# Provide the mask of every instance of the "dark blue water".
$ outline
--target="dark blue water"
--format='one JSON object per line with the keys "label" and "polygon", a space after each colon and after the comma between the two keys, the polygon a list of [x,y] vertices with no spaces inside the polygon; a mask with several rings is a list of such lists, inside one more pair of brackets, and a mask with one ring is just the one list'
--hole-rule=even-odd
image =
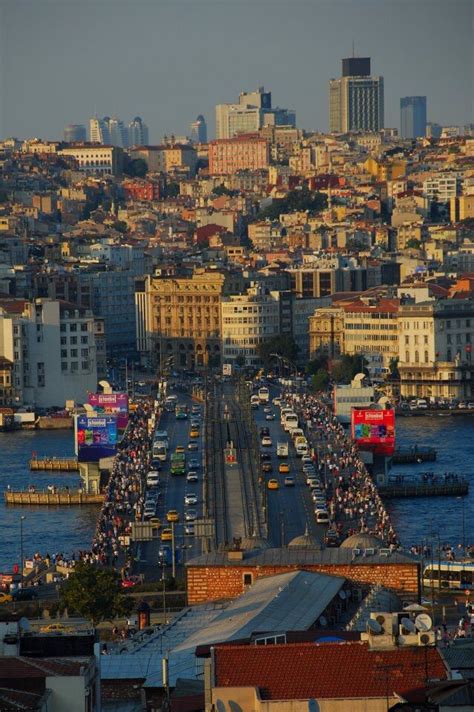
{"label": "dark blue water", "polygon": [[20,561],[20,516],[24,514],[23,531],[23,541],[24,555],[27,559],[38,550],[41,554],[59,552],[68,554],[77,549],[89,548],[93,534],[98,513],[98,507],[47,507],[39,506],[7,507],[4,502],[3,493],[8,484],[14,489],[27,488],[29,484],[33,484],[39,489],[44,489],[50,484],[74,487],[79,484],[79,473],[30,472],[28,464],[33,452],[41,456],[74,456],[73,430],[57,431],[37,431],[19,431],[12,433],[0,433],[0,571],[11,570],[12,565]]}
{"label": "dark blue water", "polygon": [[464,475],[470,480],[470,490],[468,496],[462,498],[450,497],[415,498],[411,499],[387,500],[386,505],[402,544],[408,546],[420,544],[425,540],[436,541],[439,533],[440,542],[456,546],[462,543],[463,521],[463,507],[464,509],[465,544],[474,544],[474,417],[466,416],[454,417],[439,416],[435,417],[421,417],[397,418],[397,445],[401,447],[415,445],[433,447],[438,451],[437,462],[414,465],[395,465],[392,473],[409,474],[427,471],[438,473],[452,472]]}

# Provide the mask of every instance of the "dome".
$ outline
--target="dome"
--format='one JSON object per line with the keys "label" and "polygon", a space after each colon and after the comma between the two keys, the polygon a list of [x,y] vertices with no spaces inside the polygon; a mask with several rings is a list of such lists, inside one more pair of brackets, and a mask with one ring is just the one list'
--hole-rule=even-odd
{"label": "dome", "polygon": [[341,543],[340,548],[349,548],[353,549],[358,548],[363,549],[384,547],[384,542],[376,536],[368,534],[363,533],[359,533],[350,536]]}
{"label": "dome", "polygon": [[305,533],[302,535],[296,537],[289,542],[288,547],[291,548],[309,549],[316,550],[321,550],[322,546],[318,539],[314,536],[309,533],[308,526],[306,526]]}
{"label": "dome", "polygon": [[240,546],[242,550],[247,551],[255,549],[266,549],[270,547],[266,539],[256,536],[250,536],[242,539],[241,545]]}

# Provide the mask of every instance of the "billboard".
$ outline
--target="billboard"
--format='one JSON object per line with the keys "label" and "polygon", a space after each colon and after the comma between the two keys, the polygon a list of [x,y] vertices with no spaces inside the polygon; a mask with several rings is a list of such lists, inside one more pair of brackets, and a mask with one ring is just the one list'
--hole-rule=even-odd
{"label": "billboard", "polygon": [[392,455],[395,447],[395,411],[391,409],[384,410],[368,409],[363,408],[359,409],[353,408],[351,416],[352,434],[352,438],[361,449],[371,451],[377,455]]}
{"label": "billboard", "polygon": [[87,415],[80,415],[76,417],[76,447],[79,462],[96,462],[102,458],[114,456],[116,454],[117,442],[117,416],[113,415],[95,416],[91,417]]}
{"label": "billboard", "polygon": [[110,394],[100,393],[93,394],[89,393],[88,398],[88,402],[98,414],[112,414],[117,415],[117,425],[119,429],[126,429],[128,422],[128,415],[129,409],[128,398],[128,394],[122,393],[114,393]]}

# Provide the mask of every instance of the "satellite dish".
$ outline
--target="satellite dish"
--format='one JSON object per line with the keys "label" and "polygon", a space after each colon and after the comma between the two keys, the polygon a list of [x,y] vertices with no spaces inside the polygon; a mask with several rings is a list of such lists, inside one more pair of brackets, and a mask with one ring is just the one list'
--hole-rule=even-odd
{"label": "satellite dish", "polygon": [[432,619],[428,614],[422,613],[416,617],[415,621],[415,625],[418,631],[422,632],[422,633],[426,632],[430,630],[432,626]]}
{"label": "satellite dish", "polygon": [[104,380],[100,380],[98,384],[100,386],[104,389],[108,388],[112,388],[111,387],[108,381]]}
{"label": "satellite dish", "polygon": [[29,620],[25,617],[21,617],[19,621],[19,625],[20,629],[24,632],[31,632],[31,626]]}
{"label": "satellite dish", "polygon": [[401,625],[402,625],[404,629],[411,633],[415,632],[416,631],[416,627],[414,623],[411,619],[405,617],[401,619]]}
{"label": "satellite dish", "polygon": [[339,593],[339,597],[343,600],[347,599],[346,598],[346,594],[344,590],[340,590]]}
{"label": "satellite dish", "polygon": [[327,627],[328,623],[326,618],[324,617],[326,616],[322,616],[319,618],[319,622],[322,627]]}
{"label": "satellite dish", "polygon": [[404,607],[403,610],[409,612],[422,612],[428,610],[426,607],[421,605],[417,603],[413,603]]}
{"label": "satellite dish", "polygon": [[367,623],[368,632],[372,633],[376,635],[381,634],[383,630],[382,626],[374,619],[369,619],[368,618]]}

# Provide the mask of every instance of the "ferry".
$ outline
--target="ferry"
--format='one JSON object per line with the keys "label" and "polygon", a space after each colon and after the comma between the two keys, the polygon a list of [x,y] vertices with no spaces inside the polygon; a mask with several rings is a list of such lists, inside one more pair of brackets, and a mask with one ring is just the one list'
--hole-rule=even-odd
{"label": "ferry", "polygon": [[423,585],[428,588],[432,587],[448,590],[472,590],[474,581],[474,561],[464,562],[463,561],[455,562],[439,561],[441,562],[431,562],[424,567],[423,574]]}

